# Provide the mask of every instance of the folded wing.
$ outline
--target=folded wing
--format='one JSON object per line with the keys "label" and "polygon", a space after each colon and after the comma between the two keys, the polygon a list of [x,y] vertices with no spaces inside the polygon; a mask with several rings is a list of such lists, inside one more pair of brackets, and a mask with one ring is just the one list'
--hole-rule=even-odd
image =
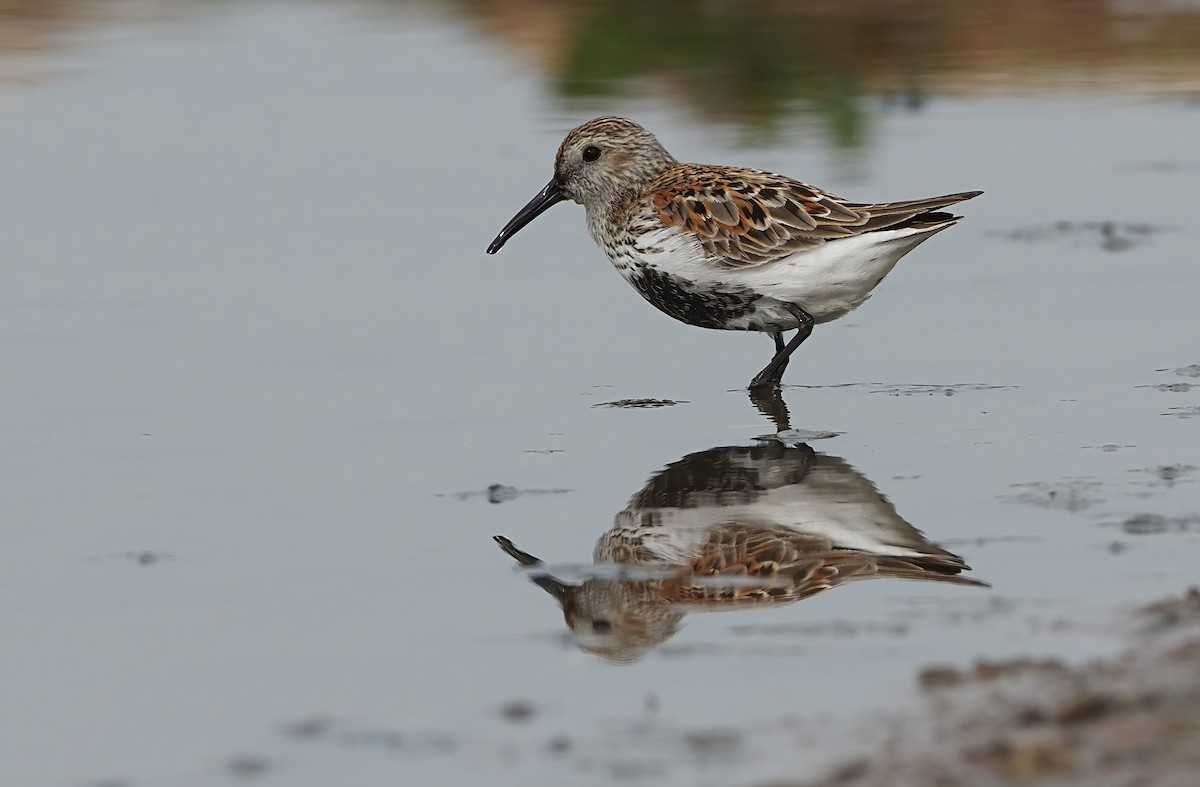
{"label": "folded wing", "polygon": [[[763,264],[824,243],[868,232],[901,227],[939,209],[979,195],[978,191],[890,203],[853,203],[800,181],[760,170],[687,164],[671,169],[651,185],[650,201],[663,226],[680,228],[695,235],[713,259],[725,267],[737,268]],[[947,214],[936,214],[939,222],[955,218]]]}

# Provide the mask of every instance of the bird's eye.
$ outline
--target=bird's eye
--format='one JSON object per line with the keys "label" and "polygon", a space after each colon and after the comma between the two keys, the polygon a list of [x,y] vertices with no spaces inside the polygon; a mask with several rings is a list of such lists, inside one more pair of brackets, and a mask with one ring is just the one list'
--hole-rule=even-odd
{"label": "bird's eye", "polygon": [[601,156],[601,150],[597,147],[593,145],[589,145],[582,151],[582,157],[585,162],[594,162]]}
{"label": "bird's eye", "polygon": [[599,619],[592,620],[592,627],[594,632],[600,634],[604,634],[611,631],[612,625],[609,620]]}

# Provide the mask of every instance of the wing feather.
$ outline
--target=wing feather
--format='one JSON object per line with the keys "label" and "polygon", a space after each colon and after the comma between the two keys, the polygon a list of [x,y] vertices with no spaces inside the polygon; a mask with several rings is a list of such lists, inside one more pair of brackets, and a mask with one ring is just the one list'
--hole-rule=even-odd
{"label": "wing feather", "polygon": [[[806,249],[814,248],[828,241],[899,226],[944,207],[977,196],[980,192],[967,192],[932,198],[889,203],[853,203],[800,181],[759,170],[680,163],[659,176],[650,186],[650,201],[657,216],[664,226],[680,228],[696,235],[710,256],[725,268],[749,267],[780,259]],[[954,219],[947,214],[937,214],[943,222]]]}

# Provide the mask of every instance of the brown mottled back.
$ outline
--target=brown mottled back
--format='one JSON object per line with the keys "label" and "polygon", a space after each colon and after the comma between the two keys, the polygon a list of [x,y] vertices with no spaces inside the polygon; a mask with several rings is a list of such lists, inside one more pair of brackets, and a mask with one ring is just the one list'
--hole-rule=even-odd
{"label": "brown mottled back", "polygon": [[925,199],[879,204],[853,203],[795,179],[754,169],[680,163],[662,172],[647,188],[649,200],[664,226],[680,228],[696,235],[708,253],[728,267],[744,267],[769,262],[830,241],[906,224],[926,213],[937,222],[952,219],[950,215],[931,212],[977,195],[976,191]]}

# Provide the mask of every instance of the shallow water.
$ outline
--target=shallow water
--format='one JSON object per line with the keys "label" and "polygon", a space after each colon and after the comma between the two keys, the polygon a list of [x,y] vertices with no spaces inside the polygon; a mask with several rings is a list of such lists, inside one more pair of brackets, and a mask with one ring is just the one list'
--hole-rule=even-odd
{"label": "shallow water", "polygon": [[[706,99],[690,74],[727,65],[672,47],[626,73],[593,66],[604,29],[542,3],[115,3],[59,6],[61,16],[7,16],[0,76],[0,171],[5,195],[0,332],[6,419],[0,511],[0,664],[0,782],[21,785],[280,784],[650,782],[743,784],[802,773],[836,746],[813,747],[825,717],[903,705],[919,665],[1015,654],[1093,655],[1114,633],[1109,612],[1193,582],[1200,483],[1200,454],[1194,203],[1200,55],[1187,44],[1200,15],[1184,10],[1097,22],[1070,48],[982,36],[985,20],[949,20],[934,48],[835,49],[848,72],[788,64],[783,98],[733,105],[738,86],[767,84],[752,68]],[[595,544],[637,491],[666,465],[710,449],[747,447],[775,429],[739,388],[769,358],[769,339],[684,327],[653,311],[616,276],[587,237],[577,206],[556,207],[491,258],[486,243],[548,177],[554,148],[566,128],[601,112],[634,115],[680,157],[777,169],[858,199],[889,199],[980,188],[962,223],[911,254],[860,311],[817,330],[792,363],[784,395],[794,429],[840,434],[809,443],[878,487],[902,518],[967,561],[990,589],[885,580],[855,583],[779,608],[687,617],[677,634],[633,663],[617,665],[575,647],[556,605],[491,540],[495,534],[583,579]],[[671,405],[603,407],[629,399]]]}

